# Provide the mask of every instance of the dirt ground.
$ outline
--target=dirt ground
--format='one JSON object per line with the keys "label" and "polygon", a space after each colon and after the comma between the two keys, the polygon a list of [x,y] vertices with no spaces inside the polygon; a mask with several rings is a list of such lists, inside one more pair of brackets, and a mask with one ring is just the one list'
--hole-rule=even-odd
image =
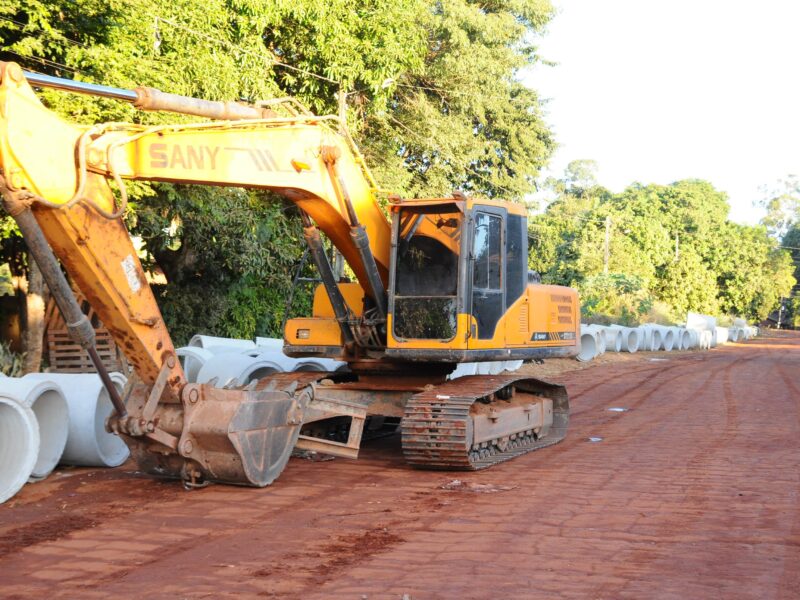
{"label": "dirt ground", "polygon": [[249,598],[329,599],[650,598],[798,598],[800,591],[800,335],[785,333],[701,353],[609,355],[587,365],[558,360],[526,370],[567,384],[572,404],[571,430],[563,443],[478,473],[424,472],[404,466],[397,436],[368,443],[358,461],[293,459],[280,479],[266,490],[216,486],[186,493],[178,483],[155,481],[135,472],[133,464],[114,470],[61,469],[44,482],[26,486],[17,497],[0,507],[0,598]]}

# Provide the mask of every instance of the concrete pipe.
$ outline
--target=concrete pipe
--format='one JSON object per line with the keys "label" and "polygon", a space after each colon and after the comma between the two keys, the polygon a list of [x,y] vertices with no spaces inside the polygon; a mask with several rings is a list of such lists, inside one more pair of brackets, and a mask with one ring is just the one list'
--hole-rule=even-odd
{"label": "concrete pipe", "polygon": [[660,350],[668,352],[672,351],[675,347],[675,340],[676,342],[675,334],[672,328],[668,327],[660,327],[661,341]]}
{"label": "concrete pipe", "polygon": [[[119,436],[107,432],[105,428],[106,419],[113,413],[113,406],[99,376],[95,374],[38,373],[26,375],[23,380],[51,381],[61,387],[67,402],[69,417],[69,431],[61,463],[71,465],[93,467],[116,467],[125,462],[129,455],[129,449]],[[125,386],[126,378],[119,373],[110,373],[111,378],[116,388],[121,392]]]}
{"label": "concrete pipe", "polygon": [[701,331],[705,330],[712,331],[716,328],[717,325],[715,317],[691,312],[687,313],[686,327],[689,328]]}
{"label": "concrete pipe", "polygon": [[478,363],[474,362],[468,362],[466,363],[459,363],[456,367],[447,377],[448,380],[456,379],[465,376],[474,375],[477,373]]}
{"label": "concrete pipe", "polygon": [[668,328],[673,332],[674,340],[674,344],[673,349],[681,351],[689,349],[689,338],[686,328],[678,326]]}
{"label": "concrete pipe", "polygon": [[[30,408],[8,398],[0,396],[0,505],[14,496],[24,485],[28,481],[37,462],[40,441],[38,427],[34,413]],[[3,378],[3,387],[8,382],[9,378]]]}
{"label": "concrete pipe", "polygon": [[585,362],[593,360],[598,354],[599,343],[598,340],[598,335],[596,331],[589,329],[585,325],[581,325],[580,334],[580,351],[576,357],[578,361]]}
{"label": "concrete pipe", "polygon": [[744,335],[742,330],[738,327],[730,327],[729,330],[729,341],[733,343],[738,343],[744,339]]}
{"label": "concrete pipe", "polygon": [[59,462],[66,446],[69,429],[69,416],[67,402],[60,387],[51,381],[43,381],[21,378],[5,378],[0,389],[0,396],[13,400],[31,409],[35,416],[39,432],[39,445],[36,462],[29,477],[36,482],[47,477]]}
{"label": "concrete pipe", "polygon": [[284,340],[277,338],[256,337],[255,344],[256,348],[266,348],[274,350],[278,350],[282,351],[284,344]]}
{"label": "concrete pipe", "polygon": [[195,383],[199,372],[202,367],[214,354],[210,351],[197,346],[187,346],[176,349],[176,353],[179,358],[188,382]]}
{"label": "concrete pipe", "polygon": [[588,325],[581,325],[581,331],[593,332],[597,339],[597,356],[605,353],[607,349],[606,340],[604,333],[607,328],[600,325],[590,324]]}
{"label": "concrete pipe", "polygon": [[720,327],[718,326],[715,328],[714,345],[719,345],[724,344],[728,342],[728,336],[729,330],[725,327]]}
{"label": "concrete pipe", "polygon": [[505,371],[510,372],[514,372],[518,370],[523,366],[524,362],[523,360],[510,360],[505,362]]}
{"label": "concrete pipe", "polygon": [[698,347],[702,350],[710,350],[712,347],[713,333],[707,329],[703,331],[699,332]]}
{"label": "concrete pipe", "polygon": [[497,375],[503,373],[506,369],[506,361],[491,361],[488,363],[489,367],[489,374],[493,375]]}
{"label": "concrete pipe", "polygon": [[309,357],[310,358],[295,359],[296,362],[291,370],[295,372],[336,372],[347,368],[347,363],[327,358]]}
{"label": "concrete pipe", "polygon": [[197,334],[190,339],[189,346],[196,346],[210,351],[215,354],[230,352],[239,352],[256,348],[256,343],[250,340],[216,337]]}
{"label": "concrete pipe", "polygon": [[207,383],[214,382],[215,387],[241,386],[246,385],[255,380],[276,373],[292,371],[297,361],[275,350],[263,349],[254,349],[238,353],[227,352],[215,355],[204,364],[197,376],[197,383]]}
{"label": "concrete pipe", "polygon": [[621,335],[621,346],[620,344],[621,351],[633,353],[638,350],[641,342],[641,332],[636,328],[632,328],[619,325],[611,325],[609,329],[614,329],[619,331]]}
{"label": "concrete pipe", "polygon": [[699,343],[700,332],[694,329],[685,329],[683,335],[683,349],[690,350],[698,347]]}
{"label": "concrete pipe", "polygon": [[658,351],[662,345],[662,332],[660,326],[649,324],[647,324],[640,327],[639,330],[642,334],[643,344],[640,344],[640,350],[649,351]]}
{"label": "concrete pipe", "polygon": [[608,351],[619,352],[622,350],[623,340],[623,335],[621,330],[610,327],[604,327],[602,331],[606,348]]}

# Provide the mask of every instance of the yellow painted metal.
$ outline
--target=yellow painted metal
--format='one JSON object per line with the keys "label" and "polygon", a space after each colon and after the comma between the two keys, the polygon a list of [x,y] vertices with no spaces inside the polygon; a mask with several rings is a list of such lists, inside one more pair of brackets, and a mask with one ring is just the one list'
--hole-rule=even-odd
{"label": "yellow painted metal", "polygon": [[320,230],[327,235],[348,261],[360,282],[365,282],[366,273],[351,237],[346,208],[341,203],[321,157],[321,147],[326,146],[338,147],[342,153],[337,161],[338,172],[347,184],[354,208],[369,237],[371,249],[385,285],[388,279],[391,226],[376,200],[376,194],[348,140],[333,129],[321,118],[298,117],[161,127],[147,129],[132,125],[115,125],[91,143],[87,153],[90,169],[111,177],[115,171],[122,178],[269,189],[289,199],[310,215]]}
{"label": "yellow painted metal", "polygon": [[[352,283],[339,283],[338,286],[341,291],[347,305],[350,309],[354,316],[358,317],[363,314],[364,298],[364,291],[358,284]],[[324,285],[320,284],[315,288],[313,297],[312,314],[315,317],[320,317],[333,318],[335,314],[326,291]]]}
{"label": "yellow painted metal", "polygon": [[[68,208],[50,208],[37,203],[33,208],[34,214],[54,252],[64,265],[141,378],[147,383],[154,382],[165,358],[174,348],[127,231],[121,220],[102,218],[96,210],[83,201]],[[20,73],[15,76],[19,66],[0,62],[0,163],[8,183],[17,189],[25,188],[51,202],[65,206],[78,188],[75,148],[87,128],[70,125],[42,106]],[[111,211],[115,201],[105,177],[87,173],[83,194],[103,210]],[[184,380],[179,363],[172,371],[169,382],[174,391]]]}
{"label": "yellow painted metal", "polygon": [[[559,286],[539,285],[529,285],[522,296],[509,307],[498,322],[493,337],[488,339],[481,339],[471,336],[471,332],[477,324],[473,316],[469,314],[457,314],[457,335],[451,340],[434,340],[420,339],[398,340],[392,334],[391,319],[388,325],[387,347],[392,349],[487,350],[509,348],[530,348],[573,347],[577,345],[578,334],[580,325],[578,296],[576,290]],[[547,340],[532,340],[534,332],[552,334]],[[558,334],[567,334],[572,339],[558,339]]]}
{"label": "yellow painted metal", "polygon": [[[342,332],[335,318],[331,317],[302,317],[287,320],[284,330],[284,338],[287,343],[294,346],[339,347],[343,346]],[[307,335],[301,336],[298,332],[302,330],[308,331]]]}

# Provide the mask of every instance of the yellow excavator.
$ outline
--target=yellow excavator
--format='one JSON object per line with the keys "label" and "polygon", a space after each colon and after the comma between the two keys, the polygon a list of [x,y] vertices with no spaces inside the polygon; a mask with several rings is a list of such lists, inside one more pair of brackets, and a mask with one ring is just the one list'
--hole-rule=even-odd
{"label": "yellow excavator", "polygon": [[[313,115],[291,98],[249,104],[206,101],[142,87],[130,91],[23,71],[17,63],[0,62],[0,187],[4,208],[15,220],[74,338],[89,354],[115,405],[105,427],[123,437],[141,470],[154,475],[181,479],[188,488],[212,482],[266,486],[282,472],[294,448],[356,458],[364,433],[382,420],[399,424],[404,456],[416,468],[477,470],[560,441],[566,434],[570,410],[564,387],[513,373],[457,376],[461,364],[576,356],[579,349],[579,303],[574,289],[538,284],[527,271],[527,222],[524,207],[509,202],[471,198],[460,193],[433,199],[404,199],[389,195],[385,203],[341,117]],[[233,389],[188,383],[122,217],[127,205],[126,179],[269,189],[298,206],[310,254],[320,274],[311,317],[288,320],[284,333],[284,352],[292,356],[321,356],[347,361],[348,370],[334,373],[281,373]],[[84,126],[67,122],[40,103],[33,89],[46,87],[130,102],[139,109],[204,117],[204,122],[152,126],[112,123]],[[75,300],[64,270],[81,290],[128,359],[134,373],[120,394],[95,351],[94,331]],[[335,275],[319,232],[323,232],[352,268],[356,282],[340,281]]]}

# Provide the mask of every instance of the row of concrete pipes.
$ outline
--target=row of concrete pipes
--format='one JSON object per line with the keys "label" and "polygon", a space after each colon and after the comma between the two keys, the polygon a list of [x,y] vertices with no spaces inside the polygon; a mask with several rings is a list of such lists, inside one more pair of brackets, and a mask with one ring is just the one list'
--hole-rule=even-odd
{"label": "row of concrete pipes", "polygon": [[620,352],[689,350],[694,349],[707,350],[721,344],[739,342],[750,339],[758,334],[758,328],[749,326],[745,321],[736,318],[732,327],[719,327],[714,317],[689,312],[686,325],[666,326],[655,324],[647,324],[636,327],[613,325],[606,326],[593,324],[581,325],[580,351],[576,359],[585,362],[591,360],[607,351]]}
{"label": "row of concrete pipes", "polygon": [[[67,374],[37,373],[18,378],[0,377],[0,504],[12,497],[28,482],[34,483],[47,477],[58,464],[93,467],[115,467],[125,462],[129,455],[128,447],[119,437],[105,431],[105,421],[114,409],[98,374]],[[118,390],[122,391],[127,379],[119,373],[112,373],[111,378]]]}

